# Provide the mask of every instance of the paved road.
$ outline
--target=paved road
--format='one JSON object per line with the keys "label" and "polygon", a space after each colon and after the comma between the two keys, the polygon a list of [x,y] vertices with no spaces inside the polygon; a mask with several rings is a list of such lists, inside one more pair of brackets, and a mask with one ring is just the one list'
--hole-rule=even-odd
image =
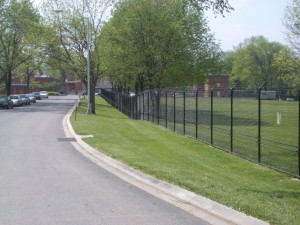
{"label": "paved road", "polygon": [[73,105],[76,96],[64,96],[54,97],[50,96],[49,99],[42,100],[30,106],[15,108],[11,110],[0,110],[0,225],[113,225],[130,225],[139,224],[144,225],[148,224],[158,225],[207,224],[198,218],[137,188],[113,175],[86,158],[74,148],[70,142],[60,140],[65,137],[62,125],[62,119]]}

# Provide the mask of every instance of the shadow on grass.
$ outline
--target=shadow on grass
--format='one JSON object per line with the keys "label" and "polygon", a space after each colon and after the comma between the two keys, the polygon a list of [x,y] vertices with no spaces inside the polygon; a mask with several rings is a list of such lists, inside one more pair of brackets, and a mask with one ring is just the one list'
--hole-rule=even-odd
{"label": "shadow on grass", "polygon": [[270,198],[275,199],[273,198],[281,199],[285,198],[294,199],[300,199],[300,192],[292,191],[289,190],[285,191],[264,191],[256,189],[239,189],[244,192],[249,192],[259,194],[261,194]]}

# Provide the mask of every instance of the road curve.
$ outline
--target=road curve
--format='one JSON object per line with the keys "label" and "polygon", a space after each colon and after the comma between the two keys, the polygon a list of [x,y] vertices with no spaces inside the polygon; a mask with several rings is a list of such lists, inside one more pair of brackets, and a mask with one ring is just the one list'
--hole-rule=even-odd
{"label": "road curve", "polygon": [[62,125],[62,121],[66,113],[73,107],[76,96],[60,96],[54,97],[50,96],[49,99],[44,99],[30,106],[19,107],[12,110],[0,110],[0,225],[7,225],[128,225],[142,225],[153,224],[157,225],[208,224],[201,219],[149,194],[141,189],[134,186],[122,180],[85,157],[73,147],[70,139],[66,138]]}

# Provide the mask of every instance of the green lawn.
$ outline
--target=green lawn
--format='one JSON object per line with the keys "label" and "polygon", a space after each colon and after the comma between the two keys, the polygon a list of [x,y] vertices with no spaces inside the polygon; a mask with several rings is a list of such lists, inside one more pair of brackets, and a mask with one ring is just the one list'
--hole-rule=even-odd
{"label": "green lawn", "polygon": [[221,151],[195,140],[180,135],[145,121],[131,120],[106,103],[103,99],[97,98],[96,106],[97,110],[96,115],[86,115],[86,102],[82,102],[75,122],[75,114],[71,118],[71,122],[77,134],[91,134],[95,137],[84,140],[89,144],[104,153],[130,166],[146,173],[184,188],[245,213],[269,222],[273,224],[299,224],[300,218],[300,182],[286,175],[247,161],[228,153]]}
{"label": "green lawn", "polygon": [[[298,175],[298,137],[299,133],[298,128],[298,102],[292,102],[273,100],[261,100],[261,163],[268,166],[276,168],[289,174]],[[233,102],[233,152],[253,161],[258,161],[258,101],[254,99],[236,98]],[[176,132],[183,133],[195,138],[197,129],[198,135],[198,139],[210,143],[211,104],[211,99],[207,97],[199,97],[198,102],[198,125],[196,128],[196,97],[186,98],[185,113],[185,119],[186,125],[184,129],[183,125],[184,105],[183,98],[176,98],[175,105],[176,103],[175,111],[176,119],[175,128]],[[215,98],[213,102],[213,145],[221,148],[230,151],[230,128],[231,119],[230,98]],[[160,104],[161,125],[167,127],[174,131],[174,101],[173,97],[168,97],[167,106],[165,97],[161,97]],[[278,124],[277,118],[280,113],[281,119]],[[166,124],[165,117],[169,118]]]}

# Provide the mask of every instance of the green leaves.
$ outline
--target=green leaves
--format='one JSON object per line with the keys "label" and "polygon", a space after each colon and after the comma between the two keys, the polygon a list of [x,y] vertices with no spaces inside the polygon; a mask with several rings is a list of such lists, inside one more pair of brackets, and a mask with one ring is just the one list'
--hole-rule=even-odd
{"label": "green leaves", "polygon": [[1,33],[0,40],[0,71],[3,73],[0,73],[0,80],[5,81],[6,90],[7,94],[10,94],[11,83],[12,77],[12,72],[21,65],[31,60],[34,50],[36,46],[36,38],[33,37],[38,36],[39,19],[39,15],[33,7],[31,1],[27,0],[23,0],[19,1],[16,0],[6,1],[6,4],[1,5],[0,12],[0,29]]}
{"label": "green leaves", "polygon": [[288,48],[285,48],[279,52],[276,56],[274,60],[274,65],[278,68],[279,72],[279,79],[284,81],[293,93],[291,94],[297,95],[297,91],[300,90],[300,58]]}
{"label": "green leaves", "polygon": [[275,42],[270,42],[262,36],[257,36],[246,40],[238,46],[235,53],[232,71],[232,80],[238,81],[243,84],[249,89],[256,89],[266,82],[266,87],[270,89],[277,88],[280,84],[278,77],[278,72],[277,68],[273,65],[275,55],[279,53],[283,49],[283,45]]}
{"label": "green leaves", "polygon": [[200,82],[203,78],[204,74],[208,72],[216,60],[214,59],[218,54],[219,49],[208,29],[202,13],[184,0],[168,0],[164,1],[150,0],[129,0],[121,2],[117,5],[110,21],[105,24],[101,41],[101,46],[102,52],[101,57],[103,69],[106,75],[110,77],[115,85],[122,89],[136,89],[136,91],[142,91],[146,88],[160,88],[168,86],[182,86],[191,85],[195,82]]}

